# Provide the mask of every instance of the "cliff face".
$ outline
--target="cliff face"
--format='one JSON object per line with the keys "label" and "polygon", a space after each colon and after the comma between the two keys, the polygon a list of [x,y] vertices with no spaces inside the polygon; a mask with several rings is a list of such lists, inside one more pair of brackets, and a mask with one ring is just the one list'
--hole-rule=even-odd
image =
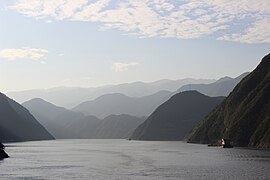
{"label": "cliff face", "polygon": [[54,137],[31,115],[28,110],[23,107],[3,94],[0,93],[0,141],[5,142],[20,141],[43,140],[47,140],[54,139]]}
{"label": "cliff face", "polygon": [[187,91],[175,95],[170,99],[156,109],[145,122],[140,125],[133,133],[129,139],[142,140],[183,140],[184,138],[193,128],[200,121],[220,103],[225,98],[221,97],[209,97],[202,94],[196,91]]}
{"label": "cliff face", "polygon": [[247,146],[259,148],[270,148],[270,54],[263,58],[261,62],[254,71],[247,76],[237,85],[229,96],[224,100],[220,106],[210,113],[206,119],[198,126],[194,129],[187,142],[202,143],[209,143],[220,138],[230,138],[236,146]]}

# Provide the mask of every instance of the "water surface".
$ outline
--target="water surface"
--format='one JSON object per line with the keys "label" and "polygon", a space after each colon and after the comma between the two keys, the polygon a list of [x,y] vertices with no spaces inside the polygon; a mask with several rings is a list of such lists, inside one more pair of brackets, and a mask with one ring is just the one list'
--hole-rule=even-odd
{"label": "water surface", "polygon": [[270,151],[255,150],[234,148],[232,149],[227,149],[212,147],[210,148],[205,145],[189,144],[182,142],[162,142],[140,141],[114,140],[57,140],[53,141],[44,141],[17,143],[8,144],[6,150],[11,157],[0,162],[0,179],[98,179],[102,180],[107,179],[122,179],[126,180],[131,179],[137,180],[142,179],[158,179],[162,180],[171,179],[269,179],[270,175]]}

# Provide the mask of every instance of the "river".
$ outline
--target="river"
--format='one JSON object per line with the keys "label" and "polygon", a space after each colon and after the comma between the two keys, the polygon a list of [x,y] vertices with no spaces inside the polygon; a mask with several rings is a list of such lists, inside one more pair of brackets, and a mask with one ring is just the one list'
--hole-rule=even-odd
{"label": "river", "polygon": [[116,140],[96,140],[65,140],[43,141],[16,143],[7,144],[6,151],[11,158],[0,161],[0,179],[31,179],[35,180],[42,179],[75,179],[126,180],[137,180],[144,179],[148,180],[195,179],[270,179],[270,151],[254,150],[239,148],[226,149],[196,144],[189,144],[182,142],[138,141]]}

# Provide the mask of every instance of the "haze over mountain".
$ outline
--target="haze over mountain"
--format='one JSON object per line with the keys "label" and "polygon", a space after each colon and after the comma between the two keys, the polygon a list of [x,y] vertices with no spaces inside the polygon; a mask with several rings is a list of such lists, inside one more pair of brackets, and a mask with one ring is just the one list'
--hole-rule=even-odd
{"label": "haze over mountain", "polygon": [[[116,93],[114,94],[107,94],[100,97],[92,101],[87,101],[80,104],[72,109],[77,112],[82,112],[87,115],[93,115],[98,117],[103,118],[111,114],[127,114],[135,116],[149,116],[153,111],[155,109],[164,102],[169,99],[169,97],[174,94],[167,91],[161,91],[152,95],[138,98],[132,97],[128,97],[123,94]],[[248,73],[244,73],[239,76],[235,78],[228,77],[224,77],[213,83],[207,84],[191,84],[182,86],[178,91],[180,92],[185,91],[192,90],[196,90],[206,95],[214,97],[217,96],[227,96],[233,89]],[[162,81],[154,82],[155,86],[164,86],[163,89],[165,89],[164,85],[172,83],[171,81],[161,80]],[[166,81],[167,83],[162,82]]]}
{"label": "haze over mountain", "polygon": [[5,95],[1,93],[0,94],[0,142],[10,142],[21,141],[44,140],[51,140],[55,138],[29,113],[29,111],[16,102],[9,98]]}
{"label": "haze over mountain", "polygon": [[67,108],[72,108],[79,104],[89,100],[93,100],[101,96],[106,94],[119,93],[132,97],[139,97],[151,95],[160,91],[164,90],[174,92],[182,86],[187,84],[206,83],[211,83],[216,80],[210,79],[197,79],[185,78],[187,79],[173,80],[161,80],[154,82],[148,83],[140,82],[128,83],[116,85],[111,85],[93,88],[84,88],[62,87],[54,88],[43,90],[39,89],[22,91],[16,92],[11,92],[7,94],[13,98],[17,101],[21,103],[30,100],[34,98],[41,98],[56,105]]}
{"label": "haze over mountain", "polygon": [[249,74],[250,73],[246,72],[235,78],[228,77],[228,76],[221,78],[217,81],[209,84],[190,84],[182,86],[178,91],[179,92],[191,90],[195,90],[204,94],[208,96],[214,97],[221,96],[228,96],[229,94],[233,89],[243,78]]}
{"label": "haze over mountain", "polygon": [[80,104],[71,110],[78,112],[82,112],[87,115],[93,115],[102,118],[106,117],[112,114],[116,115],[127,114],[134,116],[142,117],[143,116],[148,116],[161,104],[167,100],[168,100],[172,93],[168,91],[161,91],[151,95],[137,98],[135,97],[129,97],[123,94],[116,93],[114,94],[107,94],[100,97],[92,101],[88,101]]}
{"label": "haze over mountain", "polygon": [[[73,136],[72,131],[70,132],[65,132],[65,129],[75,122],[78,123],[84,123],[85,116],[81,113],[71,111],[66,109],[62,107],[55,106],[54,104],[47,102],[42,99],[38,98],[36,98],[29,101],[22,103],[23,106],[28,109],[39,122],[52,134],[57,138],[62,138],[68,136]],[[97,117],[92,119],[93,122],[98,121]],[[91,118],[89,118],[89,121],[91,121]]]}
{"label": "haze over mountain", "polygon": [[128,138],[131,134],[139,125],[145,121],[145,117],[140,117],[140,118],[133,116],[123,114],[121,115],[111,115],[101,120],[94,132],[92,137],[90,138],[105,139],[124,139]]}
{"label": "haze over mountain", "polygon": [[193,128],[200,121],[224,99],[223,97],[209,97],[202,94],[196,91],[186,91],[177,94],[172,97],[167,101],[160,106],[148,117],[146,121],[139,126],[133,133],[130,137],[130,139],[139,140],[182,140]]}
{"label": "haze over mountain", "polygon": [[42,124],[58,139],[79,138],[106,138],[110,139],[115,138],[126,138],[138,125],[142,123],[145,119],[144,117],[139,118],[128,115],[111,115],[102,120],[101,120],[94,116],[86,116],[81,113],[71,111],[61,107],[56,106],[50,103],[38,98],[22,103],[37,119]]}
{"label": "haze over mountain", "polygon": [[213,111],[208,115],[206,119],[201,122],[199,126],[194,129],[188,141],[188,142],[199,143],[206,143],[215,142],[221,138],[230,138],[236,146],[248,146],[260,148],[270,148],[270,53],[262,59],[262,60],[255,70],[246,77],[238,84],[230,95]]}

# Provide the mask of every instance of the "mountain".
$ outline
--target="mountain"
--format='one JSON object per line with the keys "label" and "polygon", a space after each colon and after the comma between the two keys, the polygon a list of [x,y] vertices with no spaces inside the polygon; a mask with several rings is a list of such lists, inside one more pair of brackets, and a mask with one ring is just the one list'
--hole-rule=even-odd
{"label": "mountain", "polygon": [[126,139],[140,124],[144,122],[145,118],[143,117],[140,118],[128,115],[123,114],[121,115],[111,115],[103,119],[97,127],[95,131],[94,132],[94,136],[93,134],[92,138],[105,139]]}
{"label": "mountain", "polygon": [[51,140],[55,138],[29,113],[29,111],[16,102],[9,98],[5,95],[1,93],[0,94],[0,142],[10,142],[21,141],[44,140]]}
{"label": "mountain", "polygon": [[[140,97],[129,97],[123,94],[117,93],[112,94],[108,94],[101,96],[96,99],[91,101],[87,101],[80,104],[71,110],[78,112],[82,112],[87,115],[93,115],[98,117],[103,118],[111,114],[117,114],[115,115],[124,114],[128,114],[134,116],[148,116],[161,104],[167,100],[173,94],[168,91],[161,91],[152,95]],[[193,89],[207,95],[212,97],[221,96],[227,96],[232,90],[248,73],[244,73],[239,76],[235,78],[228,77],[224,77],[213,83],[207,84],[191,84],[182,86],[179,90],[179,92],[187,91]],[[150,83],[151,86],[160,88],[165,89],[165,85],[171,87],[176,84],[178,85],[187,83],[193,80],[189,79],[184,79],[177,83],[171,80],[162,80]]]}
{"label": "mountain", "polygon": [[42,125],[52,134],[58,139],[61,138],[76,138],[82,136],[83,132],[80,132],[79,126],[86,126],[87,124],[87,127],[92,126],[90,125],[95,124],[100,120],[95,117],[91,116],[87,117],[81,113],[71,111],[66,109],[62,107],[59,107],[51,103],[47,102],[42,99],[38,98],[36,98],[29,101],[22,103],[23,106],[27,108]]}
{"label": "mountain", "polygon": [[161,91],[151,95],[138,98],[133,97],[129,97],[123,94],[118,93],[112,94],[107,94],[100,97],[92,101],[88,101],[81,104],[80,104],[71,110],[78,112],[82,112],[87,115],[92,115],[96,116],[100,118],[104,118],[112,114],[116,115],[127,114],[134,116],[142,117],[143,116],[148,116],[161,104],[167,100],[171,96],[171,92],[167,91]]}
{"label": "mountain", "polygon": [[145,119],[144,117],[139,118],[128,115],[111,115],[101,120],[94,116],[87,116],[80,113],[71,111],[61,107],[55,105],[38,98],[36,98],[31,100],[24,103],[23,104],[37,119],[40,123],[44,125],[57,139],[70,139],[79,138],[77,139],[86,138],[106,138],[110,139],[117,138],[126,138],[138,125],[142,123]]}
{"label": "mountain", "polygon": [[182,140],[193,128],[200,121],[212,110],[225,98],[221,97],[209,97],[202,94],[196,91],[187,91],[176,94],[167,101],[156,109],[147,119],[147,120],[138,127],[133,133],[130,137],[130,139],[141,140]]}
{"label": "mountain", "polygon": [[166,79],[160,80],[153,82],[149,83],[150,86],[154,87],[158,91],[162,91],[162,90],[174,92],[175,91],[181,87],[187,84],[207,84],[215,82],[217,80],[211,79],[199,79],[187,78],[183,78],[185,79],[174,80],[170,80]]}
{"label": "mountain", "polygon": [[140,125],[145,119],[146,118],[142,117],[141,118],[123,114],[121,115],[111,115],[101,120],[96,118],[95,116],[86,116],[85,118],[78,120],[74,121],[67,126],[64,127],[64,130],[65,134],[59,137],[63,139],[75,139],[73,138],[80,139],[126,139],[134,129]]}
{"label": "mountain", "polygon": [[178,91],[179,92],[187,91],[191,90],[195,90],[204,94],[208,96],[214,97],[221,96],[228,96],[229,94],[233,89],[243,78],[249,74],[250,73],[246,72],[235,78],[228,77],[224,77],[213,83],[207,84],[190,84],[182,86]]}
{"label": "mountain", "polygon": [[67,108],[71,108],[80,103],[89,96],[90,99],[91,97],[91,93],[93,93],[99,89],[97,88],[88,88],[58,87],[59,88],[44,89],[24,90],[26,91],[13,92],[7,93],[8,95],[17,101],[21,103],[28,101],[35,98],[40,98],[57,105],[62,106]]}
{"label": "mountain", "polygon": [[137,97],[148,96],[163,90],[174,92],[175,91],[182,86],[186,84],[206,83],[210,83],[216,81],[211,79],[196,79],[186,78],[188,79],[172,80],[162,80],[150,83],[140,82],[127,83],[116,85],[111,85],[98,87],[86,88],[65,87],[61,87],[42,90],[43,89],[30,90],[15,92],[11,92],[7,94],[17,101],[21,103],[30,100],[34,98],[41,98],[47,101],[62,107],[68,108],[72,108],[81,103],[87,101],[93,100],[103,95],[107,94],[120,93],[130,97]]}
{"label": "mountain", "polygon": [[229,138],[237,146],[247,146],[259,148],[270,148],[270,76],[270,54],[269,54],[263,58],[261,62],[254,71],[247,76],[237,85],[229,96],[213,111],[208,115],[206,119],[201,122],[199,126],[194,129],[187,142],[198,143],[208,143],[216,141],[221,138]]}

